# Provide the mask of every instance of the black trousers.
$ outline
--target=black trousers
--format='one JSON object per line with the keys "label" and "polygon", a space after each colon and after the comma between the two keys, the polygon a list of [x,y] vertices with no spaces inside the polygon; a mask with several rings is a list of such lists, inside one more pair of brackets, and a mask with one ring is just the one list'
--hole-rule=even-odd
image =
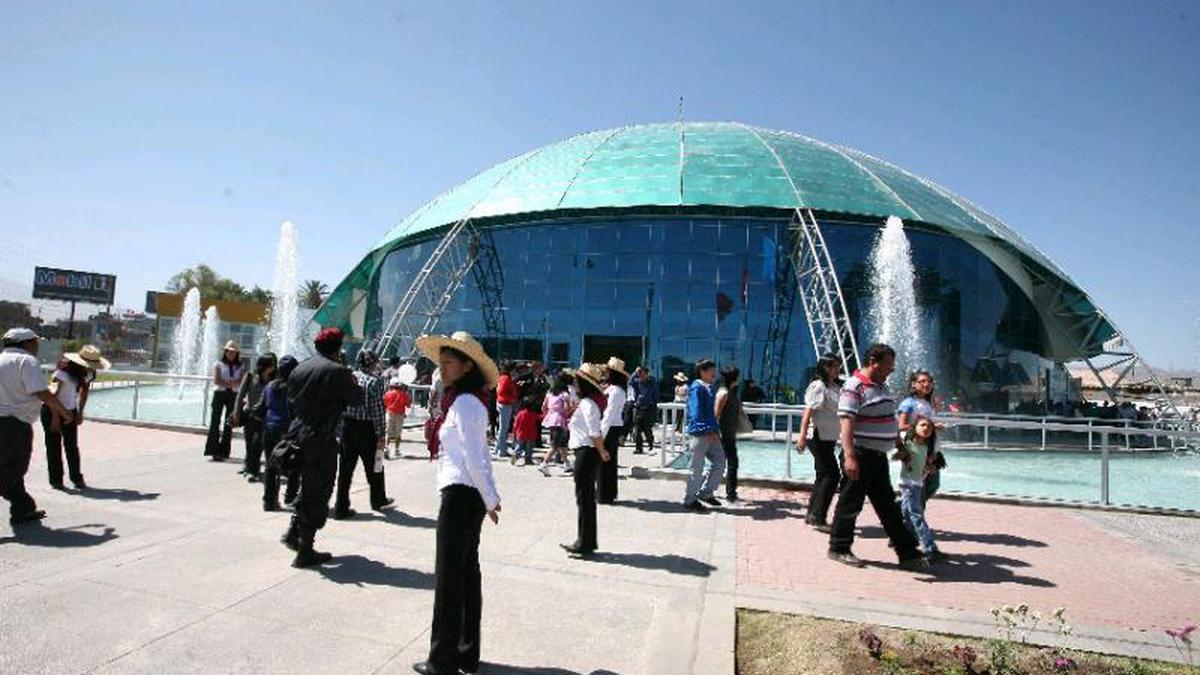
{"label": "black trousers", "polygon": [[372,507],[381,506],[386,499],[384,473],[374,471],[378,437],[371,422],[357,419],[344,418],[341,442],[335,509],[341,511],[350,508],[350,488],[356,465],[361,460],[370,490],[370,503]]}
{"label": "black trousers", "polygon": [[326,524],[329,508],[329,500],[332,494],[337,471],[339,448],[336,440],[332,434],[311,433],[303,438],[300,444],[303,463],[300,469],[301,477],[301,484],[294,508],[295,519],[302,538],[307,534],[309,538]]}
{"label": "black trousers", "polygon": [[245,443],[245,455],[243,463],[244,472],[249,475],[259,476],[261,472],[262,455],[264,451],[263,438],[264,423],[250,415],[248,411],[243,411],[243,432]]}
{"label": "black trousers", "polygon": [[604,446],[610,456],[609,461],[601,463],[597,476],[597,502],[604,504],[612,504],[618,498],[618,452],[624,428],[615,426],[610,428],[604,439]]}
{"label": "black trousers", "polygon": [[[574,478],[576,499],[578,512],[576,548],[586,551],[595,551],[597,547],[597,499],[596,486],[598,477],[604,465],[597,450],[593,447],[574,448],[575,458]],[[610,457],[610,463],[615,464],[615,457]]]}
{"label": "black trousers", "polygon": [[835,441],[824,441],[815,436],[809,447],[813,456],[815,475],[806,521],[810,524],[823,524],[827,521],[829,508],[837,491],[841,476],[835,449],[836,445]]}
{"label": "black trousers", "polygon": [[726,460],[726,466],[725,489],[727,499],[733,499],[737,497],[738,475],[738,452],[736,434],[731,433],[727,435],[722,433],[721,440],[722,446]]}
{"label": "black trousers", "polygon": [[862,509],[865,500],[869,499],[900,560],[905,560],[919,555],[915,537],[905,526],[890,478],[886,453],[862,448],[855,448],[860,474],[858,480],[847,478],[843,483],[835,510],[830,539],[830,551],[849,552],[853,543],[856,520]]}
{"label": "black trousers", "polygon": [[485,505],[478,491],[472,487],[457,484],[442,488],[436,533],[435,590],[429,662],[437,672],[478,671],[480,657],[480,625],[482,605],[481,576],[478,552]]}
{"label": "black trousers", "polygon": [[0,417],[0,496],[10,502],[10,513],[12,517],[19,517],[36,510],[36,503],[25,489],[24,478],[29,466],[32,454],[33,431],[31,424],[10,416]]}
{"label": "black trousers", "polygon": [[232,429],[227,422],[228,416],[232,414],[236,397],[236,392],[222,389],[213,392],[212,397],[210,423],[204,455],[220,459],[228,458],[231,451]]}
{"label": "black trousers", "polygon": [[653,451],[654,447],[653,426],[657,418],[657,406],[649,406],[644,408],[635,408],[633,417],[635,448],[635,454],[641,454],[643,451],[643,439],[645,439],[649,451]]}
{"label": "black trousers", "polygon": [[62,423],[58,432],[51,431],[50,426],[53,415],[49,408],[43,404],[40,418],[44,433],[49,483],[53,486],[62,486],[64,478],[63,457],[65,451],[66,459],[70,480],[75,483],[83,482],[78,441],[78,426],[76,422]]}
{"label": "black trousers", "polygon": [[[280,474],[266,461],[263,476],[264,492],[263,499],[264,503],[272,505],[278,503],[281,478]],[[268,455],[279,441],[284,430],[264,425],[261,434],[261,444],[264,456]],[[301,480],[301,470],[294,470],[287,473],[287,489],[285,495],[285,502],[292,502],[298,494]]]}

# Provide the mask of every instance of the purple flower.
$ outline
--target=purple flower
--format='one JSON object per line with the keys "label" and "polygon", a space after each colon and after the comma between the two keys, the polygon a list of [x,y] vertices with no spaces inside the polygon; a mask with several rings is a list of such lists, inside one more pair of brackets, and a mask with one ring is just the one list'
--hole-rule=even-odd
{"label": "purple flower", "polygon": [[1056,672],[1064,672],[1076,669],[1078,665],[1074,660],[1069,657],[1059,655],[1054,658],[1053,667]]}
{"label": "purple flower", "polygon": [[971,646],[957,645],[953,649],[953,653],[968,672],[973,672],[972,668],[977,659],[977,654]]}
{"label": "purple flower", "polygon": [[1197,626],[1193,624],[1188,624],[1181,628],[1175,629],[1166,629],[1166,634],[1185,643],[1190,644],[1191,642],[1191,633],[1197,629]]}
{"label": "purple flower", "polygon": [[863,628],[859,634],[859,640],[865,646],[872,657],[877,659],[882,655],[883,647],[883,640],[870,628]]}

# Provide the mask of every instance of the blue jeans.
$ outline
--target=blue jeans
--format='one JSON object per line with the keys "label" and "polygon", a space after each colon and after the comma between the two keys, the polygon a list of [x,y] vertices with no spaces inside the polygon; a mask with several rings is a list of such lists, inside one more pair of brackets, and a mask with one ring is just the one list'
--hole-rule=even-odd
{"label": "blue jeans", "polygon": [[[719,485],[723,475],[726,461],[722,445],[717,435],[691,436],[688,441],[691,452],[691,475],[688,481],[683,504],[690,504],[700,498],[711,498]],[[710,465],[706,476],[705,472],[706,459]]]}
{"label": "blue jeans", "polygon": [[494,450],[494,455],[504,457],[509,456],[508,447],[508,437],[511,430],[511,426],[513,414],[513,404],[497,404],[499,416],[497,431],[496,444]]}
{"label": "blue jeans", "polygon": [[515,457],[519,457],[524,456],[526,463],[533,463],[533,450],[535,441],[531,440],[520,440],[516,442],[516,448]]}
{"label": "blue jeans", "polygon": [[920,542],[925,554],[929,554],[937,550],[931,530],[924,516],[924,484],[903,484],[900,486],[901,492],[901,509],[905,524]]}

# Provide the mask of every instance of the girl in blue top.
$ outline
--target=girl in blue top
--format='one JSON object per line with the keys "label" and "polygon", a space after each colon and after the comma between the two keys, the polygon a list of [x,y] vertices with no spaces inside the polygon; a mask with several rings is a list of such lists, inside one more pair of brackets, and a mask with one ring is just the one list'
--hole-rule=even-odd
{"label": "girl in blue top", "polygon": [[902,462],[899,481],[901,493],[901,509],[905,524],[919,540],[925,555],[931,562],[945,558],[937,548],[930,528],[924,516],[924,500],[925,478],[932,461],[936,440],[936,431],[933,421],[928,417],[919,415],[907,431],[902,447],[899,447],[893,458]]}

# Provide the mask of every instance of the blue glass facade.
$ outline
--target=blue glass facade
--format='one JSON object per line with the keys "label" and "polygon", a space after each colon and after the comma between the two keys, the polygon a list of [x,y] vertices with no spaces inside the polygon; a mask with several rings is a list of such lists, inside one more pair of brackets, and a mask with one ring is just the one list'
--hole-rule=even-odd
{"label": "blue glass facade", "polygon": [[[788,339],[774,342],[785,349],[776,398],[789,402],[805,384],[814,356],[799,299],[791,307],[780,301],[781,281],[790,278],[788,219],[734,217],[624,216],[536,221],[498,226],[491,229],[502,269],[505,340],[492,340],[491,350],[504,358],[536,358],[558,365],[617,354],[630,362],[645,361],[663,381],[703,356],[738,365],[743,374],[761,380],[773,322]],[[928,353],[942,393],[972,402],[974,408],[1014,410],[1014,404],[1039,397],[1045,332],[1028,298],[994,264],[961,238],[937,232],[909,231]],[[865,319],[870,298],[867,259],[878,226],[846,222],[821,222],[863,347],[869,342],[873,328]],[[376,335],[437,240],[398,246],[386,255],[373,281],[365,334]],[[466,330],[485,337],[480,291],[469,277],[441,322],[440,330]]]}

